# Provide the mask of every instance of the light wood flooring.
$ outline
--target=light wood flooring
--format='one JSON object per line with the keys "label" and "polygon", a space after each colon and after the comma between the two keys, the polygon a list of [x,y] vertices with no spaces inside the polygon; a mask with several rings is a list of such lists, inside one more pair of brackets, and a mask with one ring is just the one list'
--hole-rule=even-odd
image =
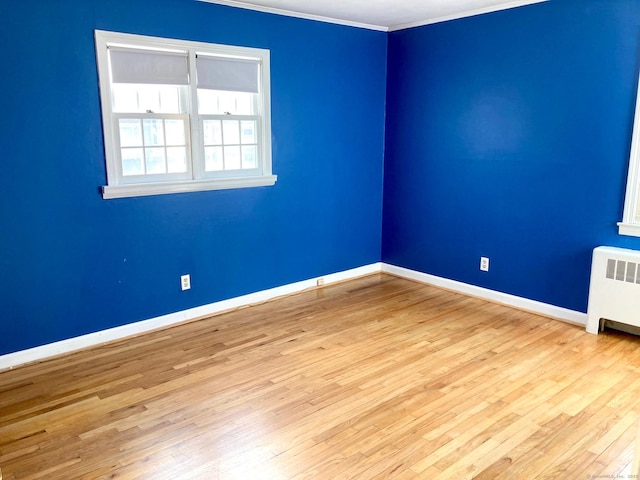
{"label": "light wood flooring", "polygon": [[629,478],[640,411],[640,338],[618,333],[590,335],[577,326],[382,274],[309,291],[237,311],[0,373],[0,465],[4,480],[45,479],[244,479],[288,480],[293,479],[584,479],[607,475]]}

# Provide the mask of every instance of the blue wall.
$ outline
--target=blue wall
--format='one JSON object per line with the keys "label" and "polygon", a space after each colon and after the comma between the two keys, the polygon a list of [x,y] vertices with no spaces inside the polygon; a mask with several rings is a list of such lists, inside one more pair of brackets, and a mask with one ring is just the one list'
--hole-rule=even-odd
{"label": "blue wall", "polygon": [[[25,0],[0,2],[0,43],[8,48],[0,83],[0,149],[2,166],[0,180],[0,354],[7,353],[379,261],[382,225],[382,185],[387,34],[183,0]],[[273,187],[103,200],[98,190],[106,181],[93,34],[98,29],[271,49],[272,89],[273,171],[280,177]],[[179,277],[186,272],[192,275],[192,290],[181,293]]]}
{"label": "blue wall", "polygon": [[[640,37],[640,2],[636,0],[553,0],[549,2],[389,34],[383,242],[382,258],[384,262],[576,310],[586,312],[592,248],[601,244],[640,249],[640,239],[618,236],[616,224],[622,217],[638,73]],[[479,272],[479,256],[491,257],[490,273]]]}
{"label": "blue wall", "polygon": [[[584,312],[586,308],[591,250],[599,244],[640,249],[640,239],[618,236],[616,222],[621,219],[640,55],[640,2],[636,0],[560,0],[388,34],[183,0],[26,0],[0,3],[0,42],[10,47],[10,66],[0,76],[0,147],[2,167],[0,182],[0,355],[374,262],[381,261]],[[272,55],[272,111],[274,171],[280,178],[274,187],[103,200],[98,188],[106,182],[93,35],[96,29],[268,48]],[[193,290],[180,292],[179,275],[191,273]],[[478,272],[479,256],[491,257],[490,273]]]}

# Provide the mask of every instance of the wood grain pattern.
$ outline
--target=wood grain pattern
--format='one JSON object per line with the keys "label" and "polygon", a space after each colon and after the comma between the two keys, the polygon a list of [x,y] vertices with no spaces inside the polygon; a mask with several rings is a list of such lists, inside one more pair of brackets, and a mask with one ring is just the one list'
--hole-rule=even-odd
{"label": "wood grain pattern", "polygon": [[5,480],[46,479],[288,479],[548,479],[631,474],[640,414],[640,339],[623,333],[587,334],[582,329],[558,321],[383,274],[313,290],[236,311],[0,373],[0,464]]}

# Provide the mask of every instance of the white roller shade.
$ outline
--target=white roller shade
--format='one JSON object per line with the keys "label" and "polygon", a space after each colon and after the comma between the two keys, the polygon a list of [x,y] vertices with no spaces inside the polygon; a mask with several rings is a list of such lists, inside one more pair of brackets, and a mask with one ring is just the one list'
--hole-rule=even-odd
{"label": "white roller shade", "polygon": [[248,60],[198,55],[196,60],[197,74],[197,87],[205,89],[254,93],[259,93],[259,62],[256,60]]}
{"label": "white roller shade", "polygon": [[174,85],[188,85],[189,81],[188,70],[188,61],[186,53],[180,53],[146,50],[127,49],[113,47],[109,48],[112,78],[113,83],[155,84]]}

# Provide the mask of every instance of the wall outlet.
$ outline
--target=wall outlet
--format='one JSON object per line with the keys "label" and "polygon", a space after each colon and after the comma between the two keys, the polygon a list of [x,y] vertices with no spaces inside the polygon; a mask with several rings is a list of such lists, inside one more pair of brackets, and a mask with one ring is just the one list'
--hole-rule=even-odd
{"label": "wall outlet", "polygon": [[190,278],[190,274],[186,274],[181,276],[181,287],[183,291],[187,290],[191,288]]}
{"label": "wall outlet", "polygon": [[480,270],[483,271],[488,272],[489,270],[489,258],[487,257],[481,257],[480,262]]}
{"label": "wall outlet", "polygon": [[317,286],[323,286],[324,284],[324,277],[323,279],[322,277],[317,279]]}

